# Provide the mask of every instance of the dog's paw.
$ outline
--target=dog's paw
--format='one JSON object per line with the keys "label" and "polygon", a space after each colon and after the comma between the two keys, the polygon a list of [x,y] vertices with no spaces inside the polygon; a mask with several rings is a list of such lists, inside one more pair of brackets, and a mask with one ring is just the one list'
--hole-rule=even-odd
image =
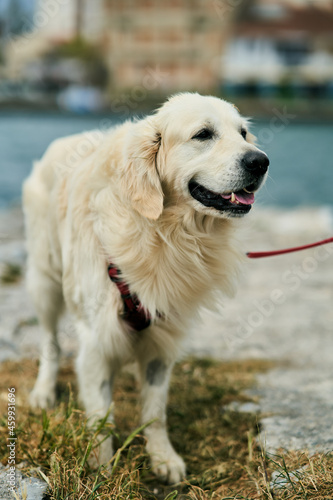
{"label": "dog's paw", "polygon": [[55,404],[56,396],[55,389],[45,385],[36,384],[29,397],[29,403],[31,407],[36,408],[40,408],[45,409],[53,407]]}
{"label": "dog's paw", "polygon": [[169,484],[174,484],[178,483],[185,477],[186,473],[186,467],[184,462],[182,458],[170,447],[167,453],[159,452],[151,453],[151,463],[153,472],[164,482],[166,482]]}

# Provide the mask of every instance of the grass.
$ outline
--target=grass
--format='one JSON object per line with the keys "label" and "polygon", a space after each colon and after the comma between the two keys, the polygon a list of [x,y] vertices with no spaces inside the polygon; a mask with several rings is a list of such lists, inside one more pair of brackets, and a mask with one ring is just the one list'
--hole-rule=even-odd
{"label": "grass", "polygon": [[[0,376],[0,459],[5,466],[7,462],[6,447],[8,434],[7,423],[7,394],[10,387],[16,387],[16,462],[25,474],[43,477],[48,483],[48,499],[55,500],[133,499],[182,500],[240,499],[255,500],[268,499],[321,500],[333,498],[333,458],[331,454],[310,457],[301,453],[282,453],[278,456],[267,456],[257,444],[255,437],[258,431],[257,417],[252,414],[233,412],[226,406],[233,401],[248,401],[243,391],[251,385],[255,374],[270,367],[269,363],[252,361],[222,363],[209,360],[190,359],[178,364],[175,369],[171,386],[168,410],[170,436],[177,450],[185,459],[188,471],[186,481],[172,487],[161,484],[151,472],[140,425],[136,383],[130,374],[123,374],[115,389],[115,426],[101,422],[91,431],[77,402],[76,378],[70,365],[64,365],[60,372],[57,408],[47,411],[32,411],[27,404],[27,398],[37,373],[37,363],[32,361],[7,362],[2,365]],[[91,471],[87,458],[94,453],[97,434],[113,433],[116,452],[111,463],[112,474],[101,468],[97,471]],[[273,471],[277,485],[273,491],[271,484]]]}

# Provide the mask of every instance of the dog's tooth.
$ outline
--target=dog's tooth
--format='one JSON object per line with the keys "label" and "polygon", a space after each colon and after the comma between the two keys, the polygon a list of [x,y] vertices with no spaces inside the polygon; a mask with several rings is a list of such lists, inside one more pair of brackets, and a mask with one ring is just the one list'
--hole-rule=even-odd
{"label": "dog's tooth", "polygon": [[231,200],[230,198],[231,203],[234,203],[236,200],[235,194],[232,192],[231,195]]}

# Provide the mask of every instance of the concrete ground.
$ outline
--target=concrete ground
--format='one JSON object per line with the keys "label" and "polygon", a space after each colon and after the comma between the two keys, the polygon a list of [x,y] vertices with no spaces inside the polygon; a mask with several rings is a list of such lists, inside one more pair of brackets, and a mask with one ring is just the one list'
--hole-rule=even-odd
{"label": "concrete ground", "polygon": [[[235,299],[226,301],[224,319],[218,319],[206,314],[203,327],[195,329],[192,347],[194,352],[209,355],[211,347],[213,356],[224,360],[254,358],[275,361],[276,367],[267,373],[258,376],[256,386],[250,392],[258,401],[262,418],[261,422],[263,427],[261,441],[265,443],[267,450],[273,453],[280,447],[288,449],[308,449],[311,453],[333,451],[333,428],[332,424],[333,406],[333,243],[322,247],[291,254],[249,261]],[[325,207],[314,210],[278,211],[262,210],[252,215],[253,225],[245,248],[252,251],[283,248],[300,245],[327,238],[333,235],[332,212]]]}
{"label": "concrete ground", "polygon": [[[206,312],[202,314],[202,323],[194,327],[186,346],[186,352],[200,356],[210,356],[224,360],[247,359],[261,359],[274,361],[274,368],[267,373],[259,375],[255,386],[250,392],[260,406],[252,406],[252,410],[261,412],[263,429],[261,439],[265,444],[267,450],[274,453],[280,447],[288,449],[307,449],[311,452],[333,450],[333,429],[332,425],[333,403],[333,245],[277,257],[246,261],[236,297],[225,301],[223,316]],[[330,237],[333,233],[333,215],[329,208],[286,210],[268,209],[259,207],[244,220],[245,242],[244,251],[265,250],[295,246]],[[0,285],[0,360],[37,356],[39,341],[38,326],[34,322],[35,315],[22,281],[16,285]],[[11,211],[0,213],[0,274],[4,271],[5,262],[24,264],[25,259],[22,216],[19,208]],[[71,329],[64,324],[60,337],[62,346],[66,356],[74,356],[76,349],[76,339]]]}

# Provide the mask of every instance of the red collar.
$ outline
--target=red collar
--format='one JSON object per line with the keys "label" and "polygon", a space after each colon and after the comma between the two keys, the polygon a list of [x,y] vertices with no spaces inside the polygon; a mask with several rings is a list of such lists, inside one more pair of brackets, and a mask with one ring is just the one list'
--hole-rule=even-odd
{"label": "red collar", "polygon": [[122,279],[120,270],[111,262],[108,267],[108,273],[111,281],[115,283],[120,293],[124,306],[122,317],[130,326],[134,331],[141,331],[149,327],[151,323],[151,317],[149,311],[145,310],[138,298],[135,294],[131,294],[128,284]]}

